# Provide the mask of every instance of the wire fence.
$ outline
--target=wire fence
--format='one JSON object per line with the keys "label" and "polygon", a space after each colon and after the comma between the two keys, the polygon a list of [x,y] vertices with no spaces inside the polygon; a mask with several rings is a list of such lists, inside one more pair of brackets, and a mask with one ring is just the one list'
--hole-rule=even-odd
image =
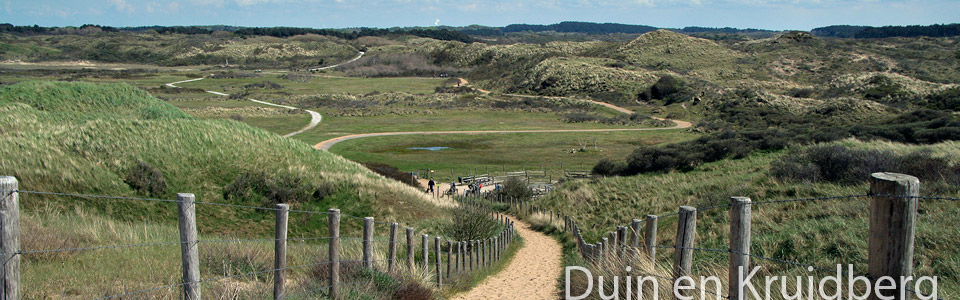
{"label": "wire fence", "polygon": [[[413,227],[402,226],[397,222],[374,221],[367,224],[366,218],[333,211],[291,209],[287,206],[270,207],[199,201],[193,201],[192,194],[187,198],[170,199],[40,191],[12,189],[4,189],[0,194],[4,201],[25,195],[34,195],[91,199],[176,204],[181,211],[183,206],[212,206],[236,209],[247,209],[277,213],[277,236],[273,238],[201,238],[185,239],[183,232],[183,214],[181,214],[181,241],[154,242],[43,249],[15,249],[11,251],[3,251],[5,266],[12,260],[19,260],[20,255],[38,255],[42,254],[181,245],[181,249],[209,244],[275,243],[279,254],[281,243],[285,250],[287,241],[316,241],[330,243],[338,241],[337,253],[346,257],[336,260],[338,264],[382,265],[382,269],[388,265],[399,270],[403,263],[409,263],[416,269],[416,273],[437,278],[438,287],[441,283],[440,267],[447,266],[447,270],[456,270],[458,275],[480,269],[467,268],[459,263],[467,260],[458,256],[468,255],[478,263],[494,258],[493,254],[501,252],[509,245],[514,233],[511,220],[504,218],[497,220],[503,228],[494,236],[490,236],[482,245],[464,247],[465,251],[460,253],[460,242],[451,241],[447,238],[435,240],[440,236],[416,235],[411,239],[401,241],[404,229]],[[358,232],[379,231],[381,235],[365,236],[343,236],[338,234],[329,236],[308,236],[286,237],[287,225],[283,225],[284,234],[280,235],[280,213],[293,213],[326,215],[332,219],[335,215],[339,221],[337,227],[348,226],[358,226]],[[190,285],[215,282],[236,278],[254,276],[333,264],[333,258],[328,257],[323,261],[293,266],[278,265],[274,268],[212,277],[143,289],[127,291],[94,299],[120,299],[175,288],[186,288]],[[332,287],[347,286],[363,282],[332,281],[327,287],[304,289],[300,294],[320,289],[330,292]],[[456,244],[458,251],[450,251],[450,244],[438,245],[439,241]],[[443,256],[457,255],[456,261],[451,261]],[[284,299],[293,295],[276,295],[275,299]],[[8,268],[4,267],[2,277],[6,278]],[[496,244],[491,242],[496,238],[504,243]],[[358,247],[353,251],[344,251],[348,247]],[[388,250],[392,257],[385,258]],[[196,237],[196,225],[192,225]],[[388,231],[394,235],[383,235]],[[430,242],[436,245],[427,247]],[[184,271],[188,268],[185,262]],[[399,246],[407,243],[407,247]],[[388,230],[395,227],[396,231]],[[489,216],[493,218],[492,210]],[[481,259],[480,254],[486,255]]]}
{"label": "wire fence", "polygon": [[[552,211],[543,209],[523,202],[507,201],[522,216],[527,216],[544,211],[550,215],[558,215],[564,231],[572,235],[576,243],[578,255],[586,261],[599,264],[598,258],[602,260],[618,253],[631,253],[627,251],[615,251],[610,249],[623,249],[629,247],[640,246],[634,253],[643,253],[639,250],[646,248],[661,249],[672,249],[679,252],[685,250],[710,253],[728,254],[732,256],[745,256],[756,259],[771,262],[789,267],[798,267],[817,272],[833,272],[837,270],[799,261],[776,257],[771,257],[725,248],[688,247],[680,245],[659,245],[649,240],[649,232],[640,232],[640,227],[651,220],[656,221],[670,217],[680,216],[683,211],[657,214],[656,218],[638,219],[630,226],[617,226],[616,230],[607,233],[608,238],[602,238],[600,242],[593,244],[587,243],[582,237],[579,225],[574,218]],[[871,192],[871,193],[834,196],[810,197],[746,202],[745,205],[753,207],[787,203],[801,203],[883,197],[903,199],[907,198],[919,201],[960,201],[960,197],[901,195]],[[725,209],[729,210],[735,206],[732,202],[712,204],[695,208],[696,213],[719,209]],[[925,297],[930,297],[932,293],[926,293],[907,287],[903,287],[905,291],[914,292]],[[646,274],[663,279],[674,280],[676,279],[653,274]],[[867,274],[850,274],[854,276],[861,276],[875,280]],[[627,239],[640,239],[632,241],[633,245],[629,245]],[[656,225],[651,236],[656,237]],[[721,291],[714,291],[714,295],[722,295]],[[603,243],[617,243],[613,245],[607,245]],[[730,299],[729,294],[722,297]],[[620,230],[625,227],[625,231],[621,233]]]}

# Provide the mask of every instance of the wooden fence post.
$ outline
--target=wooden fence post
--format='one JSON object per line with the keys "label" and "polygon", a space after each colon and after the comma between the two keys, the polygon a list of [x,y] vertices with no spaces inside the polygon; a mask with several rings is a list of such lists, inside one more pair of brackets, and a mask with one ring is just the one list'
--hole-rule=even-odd
{"label": "wooden fence post", "polygon": [[448,247],[447,256],[447,260],[446,277],[449,278],[454,270],[453,269],[454,262],[453,257],[454,247],[454,243],[455,242],[447,240]]}
{"label": "wooden fence post", "polygon": [[480,254],[480,266],[487,266],[488,264],[488,257],[487,257],[489,253],[488,248],[488,239],[484,239],[480,240],[481,245],[480,247],[481,249]]}
{"label": "wooden fence post", "polygon": [[674,268],[674,280],[691,274],[694,242],[696,233],[696,208],[687,206],[680,207],[676,242]]}
{"label": "wooden fence post", "polygon": [[618,226],[617,229],[617,253],[615,253],[619,256],[623,256],[623,255],[625,251],[624,250],[627,244],[627,240],[626,231],[627,227],[625,226]]}
{"label": "wooden fence post", "polygon": [[20,267],[21,259],[19,254],[20,248],[19,194],[18,191],[18,181],[15,177],[9,176],[2,176],[0,179],[0,208],[0,252],[2,252],[3,265],[2,272],[2,281],[0,284],[3,299],[20,299]]}
{"label": "wooden fence post", "polygon": [[457,269],[458,273],[463,273],[466,269],[466,253],[467,255],[466,246],[466,242],[464,241],[460,241],[458,246],[458,251],[457,258],[458,262]]}
{"label": "wooden fence post", "polygon": [[329,253],[328,253],[330,269],[329,274],[330,279],[329,295],[331,299],[339,299],[338,287],[340,279],[340,261],[339,257],[340,237],[340,209],[330,209],[328,214],[329,224],[329,235],[330,239],[329,244]]}
{"label": "wooden fence post", "polygon": [[434,237],[435,251],[436,252],[435,259],[436,269],[435,267],[436,274],[436,278],[437,288],[441,288],[443,284],[442,281],[443,276],[442,275],[442,269],[441,246],[441,237]]}
{"label": "wooden fence post", "polygon": [[729,296],[731,300],[742,300],[748,297],[739,294],[739,289],[741,282],[739,273],[742,267],[743,274],[749,274],[750,270],[750,258],[752,207],[752,203],[750,198],[742,197],[732,197],[731,202],[732,206],[730,212],[730,251],[729,255],[728,284]]}
{"label": "wooden fence post", "polygon": [[651,261],[651,262],[655,264],[656,260],[657,233],[658,219],[657,215],[646,215],[645,234],[645,243],[646,251]]}
{"label": "wooden fence post", "polygon": [[633,254],[640,254],[640,248],[639,250],[641,237],[640,231],[641,233],[641,228],[642,220],[637,219],[633,219],[630,227],[631,231],[631,239],[630,237],[631,242],[630,247],[632,248]]}
{"label": "wooden fence post", "polygon": [[869,261],[868,272],[873,280],[872,285],[880,278],[887,276],[893,278],[895,288],[888,290],[878,290],[871,294],[868,299],[873,300],[878,299],[882,296],[899,298],[902,292],[906,297],[902,299],[910,299],[909,293],[904,291],[905,287],[901,285],[901,276],[908,277],[913,275],[913,260],[917,213],[919,189],[919,179],[913,176],[902,174],[881,172],[871,174],[870,189],[871,205],[869,245]]}
{"label": "wooden fence post", "polygon": [[397,235],[398,223],[394,222],[390,226],[390,231],[388,251],[388,272],[393,273],[396,267],[396,251]]}
{"label": "wooden fence post", "polygon": [[408,270],[413,271],[415,268],[415,261],[414,240],[413,242],[414,236],[414,229],[410,227],[406,227],[407,255],[407,264]]}
{"label": "wooden fence post", "polygon": [[362,250],[363,256],[363,267],[369,269],[374,269],[373,260],[373,253],[374,221],[374,217],[363,217],[363,246]]}
{"label": "wooden fence post", "polygon": [[474,265],[476,249],[476,241],[471,239],[470,243],[470,247],[468,248],[469,262],[469,270],[472,271],[474,270]]}
{"label": "wooden fence post", "polygon": [[287,234],[289,210],[288,204],[277,204],[275,228],[275,250],[274,293],[274,300],[283,299],[285,292],[285,276],[286,260]]}
{"label": "wooden fence post", "polygon": [[429,272],[429,236],[428,234],[423,234],[421,235],[422,261],[422,265],[424,272]]}
{"label": "wooden fence post", "polygon": [[181,251],[184,294],[184,299],[189,300],[197,300],[201,299],[201,293],[198,248],[198,239],[196,223],[195,202],[195,195],[191,193],[178,193],[177,197]]}

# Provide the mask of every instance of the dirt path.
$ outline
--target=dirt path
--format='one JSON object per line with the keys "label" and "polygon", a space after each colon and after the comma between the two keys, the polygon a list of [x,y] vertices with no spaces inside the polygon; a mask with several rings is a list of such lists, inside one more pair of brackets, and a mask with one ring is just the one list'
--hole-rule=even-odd
{"label": "dirt path", "polygon": [[[666,130],[690,128],[694,124],[686,121],[667,119],[656,117],[651,117],[660,120],[668,120],[674,122],[676,125],[672,127],[648,128],[631,128],[609,129],[571,129],[549,130],[499,130],[477,131],[424,131],[402,132],[389,132],[373,133],[353,134],[329,139],[313,145],[315,149],[324,150],[328,150],[335,144],[348,140],[371,137],[383,136],[406,135],[426,135],[449,134],[498,134],[521,133],[561,133],[584,132],[609,132],[632,131],[645,131]],[[626,114],[631,114],[635,112],[628,109],[608,103],[591,100],[578,99],[607,107]],[[458,77],[460,86],[465,86],[469,84],[468,80]],[[539,96],[512,94],[505,94],[509,96],[522,97],[543,97]],[[485,93],[490,93],[488,91],[477,89],[479,91]],[[547,97],[550,98],[565,98],[563,97]]]}
{"label": "dirt path", "polygon": [[[301,133],[316,127],[322,120],[322,115],[314,111],[304,109],[311,117],[311,121],[304,127],[294,132],[283,135],[283,137],[290,137]],[[277,107],[289,109],[299,109],[295,107],[277,104],[259,100],[250,98],[247,100],[257,103]],[[175,84],[193,82],[205,79],[206,78],[197,78],[165,84],[168,86],[174,88],[180,88]],[[229,94],[213,91],[204,91],[208,93],[220,96],[229,96]]]}
{"label": "dirt path", "polygon": [[455,296],[451,299],[463,300],[472,299],[557,299],[557,279],[562,273],[561,259],[562,249],[558,242],[552,238],[541,233],[531,230],[529,224],[519,221],[515,222],[518,235],[524,239],[524,245],[515,255],[507,267],[497,274],[486,279],[470,291]]}

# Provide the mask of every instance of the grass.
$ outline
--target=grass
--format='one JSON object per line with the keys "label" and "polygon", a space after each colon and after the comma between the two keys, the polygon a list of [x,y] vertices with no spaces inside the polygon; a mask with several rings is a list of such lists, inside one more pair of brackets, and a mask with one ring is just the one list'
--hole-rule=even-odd
{"label": "grass", "polygon": [[[729,196],[749,196],[755,201],[762,201],[827,196],[865,194],[869,188],[865,185],[844,185],[777,181],[766,174],[770,164],[784,153],[759,153],[740,160],[727,160],[706,164],[698,170],[685,173],[651,174],[631,177],[569,182],[557,191],[537,201],[537,205],[554,209],[574,217],[579,222],[587,242],[595,242],[602,235],[620,225],[629,225],[630,220],[649,214],[663,215],[675,212],[680,205],[704,207],[727,202]],[[753,233],[752,252],[758,255],[828,267],[839,263],[854,264],[856,272],[866,273],[869,208],[869,201],[865,197],[839,200],[755,205],[753,211]],[[960,292],[957,284],[960,272],[955,263],[960,254],[952,245],[959,243],[949,227],[958,212],[956,202],[921,200],[917,231],[915,263],[915,274],[940,277],[940,296],[945,299]],[[699,212],[697,247],[727,249],[728,217],[724,209]],[[695,274],[725,274],[726,254],[699,251],[694,254]],[[659,220],[658,244],[673,245],[675,237],[676,217]],[[798,268],[756,259],[769,275],[803,275]],[[893,149],[903,151],[922,147],[888,143],[868,143],[845,141],[858,147]],[[960,157],[953,143],[926,147],[933,151],[953,157]],[[657,262],[670,262],[673,252],[658,251]]]}
{"label": "grass", "polygon": [[[263,75],[257,78],[229,79],[215,79],[209,78],[204,80],[180,84],[179,86],[190,88],[199,88],[232,94],[242,91],[245,84],[260,83],[264,81],[270,81],[283,85],[283,93],[298,94],[333,94],[337,93],[360,94],[375,92],[405,92],[415,94],[421,94],[432,93],[437,86],[441,86],[446,79],[438,78],[403,77],[395,78],[362,78],[313,76],[309,82],[297,82],[285,79],[272,75]],[[269,96],[270,91],[259,91]]]}
{"label": "grass", "polygon": [[512,261],[517,252],[523,247],[524,243],[523,239],[517,235],[507,248],[502,252],[500,260],[493,263],[492,265],[472,273],[462,274],[455,275],[452,283],[446,285],[441,294],[443,298],[449,298],[461,293],[467,292],[481,283],[489,277],[494,276],[506,268]]}
{"label": "grass", "polygon": [[[253,191],[248,198],[224,199],[224,188],[236,181],[239,175],[265,176],[265,181],[300,182],[316,189],[308,201],[290,200],[295,209],[321,210],[336,206],[354,215],[388,216],[399,219],[414,215],[419,219],[438,214],[435,204],[416,190],[388,180],[342,158],[314,150],[308,145],[233,121],[194,119],[177,109],[127,85],[98,85],[86,83],[54,83],[33,82],[4,87],[0,97],[0,110],[14,117],[3,119],[2,150],[6,154],[0,161],[0,173],[19,177],[22,189],[31,190],[84,193],[118,196],[145,196],[171,199],[176,192],[194,192],[199,201],[265,206],[287,200],[266,198],[272,191]],[[272,227],[272,213],[210,207],[198,211],[201,232],[247,234],[265,231]],[[76,207],[83,207],[122,220],[161,220],[175,215],[175,210],[158,204],[130,205],[124,202],[37,196],[69,211]],[[134,190],[123,181],[129,171],[139,160],[159,169],[168,186],[166,194],[150,195]],[[322,220],[293,223],[292,232],[317,232]],[[34,209],[39,200],[24,202],[24,210]]]}
{"label": "grass", "polygon": [[[590,169],[600,160],[605,158],[612,159],[627,156],[637,145],[650,145],[680,141],[696,138],[696,134],[680,131],[640,131],[634,132],[561,133],[541,134],[533,133],[464,135],[386,136],[351,140],[336,144],[329,151],[355,161],[370,161],[390,164],[404,170],[431,169],[438,170],[436,176],[442,180],[448,180],[474,173],[513,171],[525,169],[539,170],[541,166],[555,179],[559,179],[563,169],[571,170]],[[416,147],[452,147],[446,150],[436,151],[408,149]],[[580,141],[587,143],[586,152],[570,151],[580,148]],[[593,140],[597,141],[598,148],[594,149]]]}

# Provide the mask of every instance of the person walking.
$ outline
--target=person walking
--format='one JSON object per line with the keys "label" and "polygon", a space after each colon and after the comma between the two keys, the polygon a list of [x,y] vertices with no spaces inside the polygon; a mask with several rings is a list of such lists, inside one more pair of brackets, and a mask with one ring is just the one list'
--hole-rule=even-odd
{"label": "person walking", "polygon": [[427,193],[432,193],[434,192],[434,188],[436,184],[432,177],[428,182],[428,186]]}

